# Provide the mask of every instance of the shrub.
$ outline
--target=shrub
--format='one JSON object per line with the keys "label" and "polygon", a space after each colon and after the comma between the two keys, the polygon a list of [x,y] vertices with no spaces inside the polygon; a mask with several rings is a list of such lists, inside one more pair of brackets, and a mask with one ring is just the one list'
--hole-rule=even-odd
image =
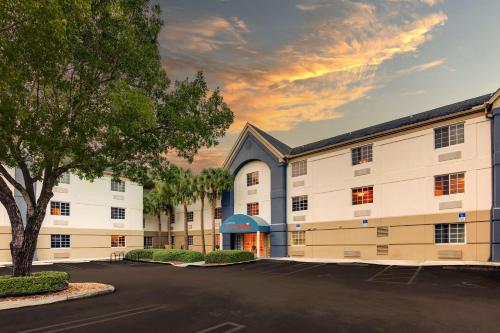
{"label": "shrub", "polygon": [[152,259],[154,251],[155,252],[160,250],[162,249],[133,249],[135,250],[128,251],[125,256],[125,259],[131,260],[146,259]]}
{"label": "shrub", "polygon": [[0,276],[0,297],[15,296],[19,296],[35,294],[58,291],[65,289],[68,286],[69,276],[68,272],[47,271],[45,272],[41,272],[33,273],[29,276],[17,277],[9,276],[11,275]]}
{"label": "shrub", "polygon": [[238,250],[223,250],[221,251],[214,251],[207,254],[204,261],[208,264],[223,263],[231,263],[242,262],[252,260],[256,258],[253,253],[248,251]]}
{"label": "shrub", "polygon": [[152,259],[155,261],[160,261],[164,262],[171,261],[188,262],[186,263],[193,262],[204,261],[204,256],[199,252],[194,251],[190,250],[174,249],[161,249],[163,250],[158,250],[154,252]]}

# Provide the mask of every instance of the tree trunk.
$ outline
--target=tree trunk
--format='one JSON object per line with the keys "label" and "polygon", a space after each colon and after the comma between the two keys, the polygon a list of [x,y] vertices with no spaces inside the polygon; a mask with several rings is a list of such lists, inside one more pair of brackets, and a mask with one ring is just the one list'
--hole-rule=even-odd
{"label": "tree trunk", "polygon": [[[212,251],[215,251],[216,249],[216,245],[215,220],[215,214],[216,204],[216,200],[212,200],[211,203],[211,207],[212,225]],[[222,237],[221,235],[220,237]],[[220,250],[222,250],[221,248]]]}
{"label": "tree trunk", "polygon": [[161,248],[162,247],[161,242],[161,214],[157,214],[158,224],[158,248]]}
{"label": "tree trunk", "polygon": [[184,204],[184,249],[187,250],[189,249],[188,238],[188,229],[187,212],[187,204]]}
{"label": "tree trunk", "polygon": [[171,223],[172,217],[174,213],[170,207],[167,210],[167,229],[168,227],[167,234],[167,243],[165,244],[168,244],[170,249],[174,248],[173,247],[171,231]]}
{"label": "tree trunk", "polygon": [[204,207],[205,203],[204,196],[202,196],[200,197],[201,201],[201,217],[200,222],[201,236],[202,250],[202,254],[204,255],[206,254],[205,243],[204,223]]}

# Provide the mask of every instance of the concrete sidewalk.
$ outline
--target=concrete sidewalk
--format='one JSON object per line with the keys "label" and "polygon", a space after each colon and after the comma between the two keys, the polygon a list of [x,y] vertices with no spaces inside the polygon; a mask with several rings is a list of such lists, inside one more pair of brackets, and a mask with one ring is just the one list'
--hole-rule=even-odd
{"label": "concrete sidewalk", "polygon": [[416,260],[374,260],[352,259],[340,259],[318,258],[307,258],[285,257],[280,257],[278,258],[265,258],[268,260],[288,261],[305,262],[330,263],[338,263],[353,264],[357,263],[362,264],[388,265],[401,266],[481,266],[500,267],[500,262],[467,261],[459,260],[438,261]]}

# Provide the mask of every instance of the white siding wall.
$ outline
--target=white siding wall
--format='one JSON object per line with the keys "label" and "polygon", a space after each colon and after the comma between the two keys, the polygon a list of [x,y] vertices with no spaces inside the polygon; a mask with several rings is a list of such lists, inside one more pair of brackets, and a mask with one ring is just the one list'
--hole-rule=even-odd
{"label": "white siding wall", "polygon": [[[431,127],[423,130],[373,142],[373,162],[355,166],[351,165],[351,147],[306,158],[308,166],[308,175],[291,178],[291,163],[288,167],[288,223],[296,223],[292,217],[305,214],[305,221],[300,223],[414,215],[444,213],[475,210],[486,210],[491,208],[491,157],[490,122],[482,116],[465,121],[465,143],[440,149],[434,149],[434,133]],[[438,197],[434,197],[434,175],[444,174],[465,171],[465,193]],[[351,202],[351,188],[374,185],[374,203],[353,206]],[[307,194],[309,199],[309,210],[300,212],[291,212],[291,196]],[[461,151],[462,158],[443,162],[438,162],[438,155],[456,151]],[[462,201],[462,208],[447,210],[439,210],[439,202],[456,201]],[[370,175],[354,176],[354,170],[370,168]],[[366,217],[355,217],[356,210],[370,210],[371,214]],[[304,179],[305,186],[294,187],[293,183]]]}
{"label": "white siding wall", "polygon": [[[235,204],[234,211],[235,214],[247,214],[247,203],[259,202],[259,216],[269,223],[271,223],[271,212],[270,189],[271,176],[269,167],[264,162],[258,161],[254,161],[245,165],[240,169],[235,177],[234,190],[234,200]],[[259,172],[259,184],[251,186],[247,186],[247,174],[255,171]],[[256,193],[250,194],[252,190],[256,190]]]}
{"label": "white siding wall", "polygon": [[[189,224],[192,226],[190,230],[200,230],[201,208],[201,201],[197,200],[196,202],[188,206],[188,212],[192,211],[194,213],[193,222]],[[184,231],[184,209],[182,205],[177,205],[175,212],[175,222],[173,225],[173,231]],[[205,229],[210,229],[212,225],[212,220],[211,205],[207,199],[205,199],[204,216],[204,225]],[[157,218],[148,216],[146,222],[146,231],[157,231],[158,227]],[[162,230],[167,231],[167,220],[165,214],[162,217]],[[217,223],[221,223],[220,219],[216,219],[216,227],[218,227]],[[217,206],[219,208],[221,204],[219,199]]]}
{"label": "white siding wall", "polygon": [[[111,177],[107,176],[97,179],[93,182],[79,179],[78,176],[72,174],[70,177],[70,184],[60,184],[54,190],[54,195],[52,201],[70,202],[70,216],[52,216],[50,213],[50,203],[47,209],[46,217],[43,223],[43,227],[48,227],[89,228],[95,229],[138,230],[143,230],[142,214],[143,190],[141,186],[125,179],[125,192],[119,192],[111,191]],[[111,220],[111,207],[118,207],[125,208],[125,220]],[[67,221],[67,226],[58,225],[56,221]],[[39,183],[36,190],[40,191],[41,187]],[[114,226],[115,222],[119,227]]]}

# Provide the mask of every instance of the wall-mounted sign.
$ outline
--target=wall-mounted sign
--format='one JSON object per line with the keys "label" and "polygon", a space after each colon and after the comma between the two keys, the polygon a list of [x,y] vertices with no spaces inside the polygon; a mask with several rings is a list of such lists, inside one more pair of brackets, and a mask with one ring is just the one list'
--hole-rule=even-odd
{"label": "wall-mounted sign", "polygon": [[466,221],[466,213],[464,212],[460,212],[458,215],[459,220],[463,222],[464,221]]}
{"label": "wall-mounted sign", "polygon": [[364,226],[368,226],[368,220],[366,219],[362,221],[362,225]]}
{"label": "wall-mounted sign", "polygon": [[297,224],[295,225],[296,229],[300,229],[301,228],[301,224]]}

